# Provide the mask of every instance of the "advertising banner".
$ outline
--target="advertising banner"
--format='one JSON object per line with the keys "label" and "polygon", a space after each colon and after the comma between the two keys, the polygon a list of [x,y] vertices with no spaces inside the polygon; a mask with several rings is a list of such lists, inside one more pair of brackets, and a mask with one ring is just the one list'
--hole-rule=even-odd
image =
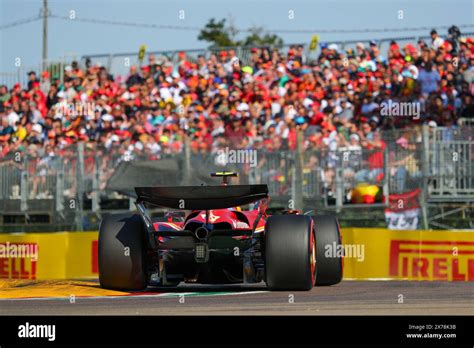
{"label": "advertising banner", "polygon": [[[344,254],[344,278],[356,280],[384,279],[407,280],[474,281],[474,232],[464,231],[450,231],[394,230],[371,228],[347,228],[342,230],[343,240],[343,250],[335,256]],[[20,279],[41,280],[98,278],[97,232],[62,232],[60,233],[28,233],[0,234],[0,279]]]}

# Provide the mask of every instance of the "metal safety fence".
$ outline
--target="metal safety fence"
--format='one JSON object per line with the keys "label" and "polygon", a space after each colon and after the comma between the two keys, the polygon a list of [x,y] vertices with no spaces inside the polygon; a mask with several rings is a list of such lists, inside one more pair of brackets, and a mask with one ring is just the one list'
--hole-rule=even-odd
{"label": "metal safety fence", "polygon": [[9,88],[11,88],[17,83],[25,87],[28,83],[28,75],[30,72],[34,72],[37,78],[43,80],[42,76],[42,72],[47,71],[49,74],[49,78],[51,81],[58,80],[62,83],[63,82],[65,67],[70,64],[76,57],[69,57],[67,58],[63,58],[56,60],[45,60],[33,65],[26,65],[21,62],[21,60],[13,62],[15,68],[7,72],[0,72],[0,85],[5,85]]}
{"label": "metal safety fence", "polygon": [[[64,224],[81,230],[97,222],[100,215],[108,211],[133,209],[131,194],[134,186],[205,184],[213,183],[207,173],[217,170],[234,170],[240,173],[237,183],[264,183],[268,185],[273,204],[284,208],[349,210],[360,207],[372,209],[387,208],[389,195],[403,194],[421,189],[420,205],[440,204],[444,203],[471,206],[474,199],[474,145],[472,129],[426,128],[382,133],[384,146],[375,149],[342,147],[335,149],[307,149],[300,154],[296,151],[269,152],[258,150],[256,163],[221,163],[216,153],[195,153],[186,148],[180,153],[152,157],[136,152],[132,154],[120,150],[112,151],[96,145],[81,143],[64,148],[60,151],[46,153],[32,145],[25,151],[13,152],[0,160],[0,225],[21,225],[40,222]],[[90,214],[96,217],[90,221]]]}
{"label": "metal safety fence", "polygon": [[432,136],[428,142],[426,154],[428,163],[428,172],[426,178],[428,182],[428,196],[431,201],[457,201],[462,197],[466,200],[474,201],[474,154],[473,127],[465,127],[458,129],[440,129],[434,130]]}

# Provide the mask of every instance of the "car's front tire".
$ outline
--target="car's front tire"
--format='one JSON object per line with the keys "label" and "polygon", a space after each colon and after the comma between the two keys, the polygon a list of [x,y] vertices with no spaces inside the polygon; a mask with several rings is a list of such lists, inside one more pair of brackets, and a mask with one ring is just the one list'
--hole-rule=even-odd
{"label": "car's front tire", "polygon": [[145,268],[145,230],[143,221],[138,214],[128,213],[121,214],[108,214],[103,217],[99,228],[98,251],[99,280],[102,288],[117,290],[129,290],[136,291],[145,289],[147,285],[147,280]]}

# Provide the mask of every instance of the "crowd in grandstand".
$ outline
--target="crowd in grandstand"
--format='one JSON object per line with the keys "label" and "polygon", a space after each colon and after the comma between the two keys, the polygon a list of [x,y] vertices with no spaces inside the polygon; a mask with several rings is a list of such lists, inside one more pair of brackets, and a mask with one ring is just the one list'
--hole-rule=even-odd
{"label": "crowd in grandstand", "polygon": [[[474,39],[462,37],[453,29],[445,40],[433,29],[430,40],[410,43],[402,46],[392,41],[387,51],[382,52],[376,42],[358,43],[354,49],[344,50],[336,44],[321,44],[319,56],[313,56],[301,46],[296,45],[287,51],[263,47],[253,48],[248,63],[241,62],[232,48],[194,59],[181,52],[176,62],[150,53],[141,66],[131,66],[128,77],[114,76],[104,67],[88,60],[84,67],[75,62],[65,67],[63,81],[45,71],[39,75],[30,71],[28,85],[0,86],[0,159],[10,157],[19,152],[40,158],[59,155],[72,144],[84,141],[86,149],[132,157],[145,155],[149,158],[159,158],[164,154],[181,153],[187,136],[192,153],[214,153],[226,146],[237,149],[254,149],[271,152],[296,149],[298,128],[304,131],[304,148],[334,150],[344,148],[351,151],[384,149],[386,145],[379,132],[385,130],[412,128],[426,124],[432,127],[456,127],[459,118],[471,118],[474,113],[472,98],[474,91]],[[385,114],[380,111],[392,102],[419,104],[420,115]],[[373,156],[366,170],[353,173],[360,181],[373,179],[380,175],[380,158]],[[413,144],[402,136],[395,143],[403,149],[409,149]]]}

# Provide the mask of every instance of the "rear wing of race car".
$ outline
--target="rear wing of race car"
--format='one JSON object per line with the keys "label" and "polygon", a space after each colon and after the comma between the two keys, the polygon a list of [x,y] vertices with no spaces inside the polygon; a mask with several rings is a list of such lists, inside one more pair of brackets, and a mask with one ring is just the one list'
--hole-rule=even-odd
{"label": "rear wing of race car", "polygon": [[265,183],[260,185],[243,185],[221,186],[189,186],[167,187],[136,187],[135,189],[137,196],[137,204],[146,202],[157,206],[174,209],[189,210],[200,210],[223,209],[249,204],[263,199],[268,198],[268,188]]}

